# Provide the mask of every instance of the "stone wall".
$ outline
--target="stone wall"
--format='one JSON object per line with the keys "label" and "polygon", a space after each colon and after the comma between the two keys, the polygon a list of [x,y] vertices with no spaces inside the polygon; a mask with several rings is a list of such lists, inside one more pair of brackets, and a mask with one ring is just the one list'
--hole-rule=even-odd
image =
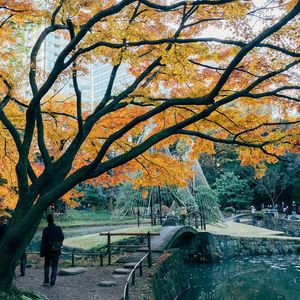
{"label": "stone wall", "polygon": [[183,251],[179,249],[172,249],[172,250],[163,254],[155,263],[155,271],[152,278],[152,287],[154,299],[161,300],[172,300],[178,295],[190,287],[189,284],[189,276],[185,273],[185,269],[183,257],[185,256]]}
{"label": "stone wall", "polygon": [[297,237],[300,237],[300,222],[295,220],[291,220],[271,217],[264,217],[263,224],[262,226],[266,228],[278,231],[282,231],[286,234],[285,235]]}
{"label": "stone wall", "polygon": [[207,260],[212,261],[225,260],[234,257],[242,256],[265,255],[300,253],[300,239],[294,238],[282,238],[266,237],[262,238],[248,237],[236,237],[223,235],[219,235],[207,233],[200,233],[193,239],[192,255],[198,254],[197,259],[202,257],[203,255]]}
{"label": "stone wall", "polygon": [[300,221],[287,219],[271,217],[266,215],[262,218],[257,218],[253,221],[252,218],[244,220],[243,218],[240,218],[239,221],[245,224],[266,228],[277,231],[282,231],[286,236],[300,237]]}

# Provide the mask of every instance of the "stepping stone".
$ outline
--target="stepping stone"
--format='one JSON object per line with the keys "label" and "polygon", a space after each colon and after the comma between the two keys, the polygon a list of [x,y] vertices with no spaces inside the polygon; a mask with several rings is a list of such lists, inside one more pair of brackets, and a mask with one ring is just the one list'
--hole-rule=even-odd
{"label": "stepping stone", "polygon": [[122,268],[118,268],[114,270],[113,273],[116,274],[128,274],[132,271],[129,269]]}
{"label": "stepping stone", "polygon": [[137,262],[142,258],[144,254],[143,255],[137,256],[124,256],[119,258],[116,262],[119,263],[124,263]]}
{"label": "stepping stone", "polygon": [[126,269],[132,269],[136,266],[136,262],[131,262],[124,264],[123,268],[124,267]]}
{"label": "stepping stone", "polygon": [[116,279],[120,279],[125,277],[127,275],[125,274],[112,274],[112,278]]}
{"label": "stepping stone", "polygon": [[98,283],[97,286],[102,287],[109,287],[116,286],[117,284],[117,282],[115,281],[102,281]]}
{"label": "stepping stone", "polygon": [[81,267],[70,267],[72,268],[68,268],[60,269],[58,275],[63,276],[67,276],[80,274],[85,272],[89,269]]}

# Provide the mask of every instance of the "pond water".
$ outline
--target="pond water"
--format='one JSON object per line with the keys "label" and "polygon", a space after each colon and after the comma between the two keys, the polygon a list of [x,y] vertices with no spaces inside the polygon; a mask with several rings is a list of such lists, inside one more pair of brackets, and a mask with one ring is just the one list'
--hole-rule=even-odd
{"label": "pond water", "polygon": [[191,284],[192,288],[180,296],[177,300],[273,300],[279,299],[292,300],[300,300],[300,255],[287,255],[289,256],[255,257],[239,259],[234,259],[224,262],[212,264],[203,264],[199,265],[192,264],[187,266],[187,271],[190,275]]}

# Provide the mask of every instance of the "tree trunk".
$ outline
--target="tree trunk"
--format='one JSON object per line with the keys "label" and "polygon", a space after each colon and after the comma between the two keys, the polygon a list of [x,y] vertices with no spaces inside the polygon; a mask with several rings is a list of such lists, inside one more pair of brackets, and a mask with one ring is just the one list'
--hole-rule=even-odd
{"label": "tree trunk", "polygon": [[41,219],[41,216],[37,216],[33,221],[29,222],[20,231],[20,227],[21,219],[20,222],[16,222],[16,219],[14,225],[9,224],[5,233],[3,237],[0,242],[0,289],[5,291],[9,289],[14,286],[15,270],[17,264],[21,256],[25,251],[27,246],[30,242],[34,235],[37,229]]}
{"label": "tree trunk", "polygon": [[14,284],[15,274],[15,268],[17,264],[18,258],[17,254],[15,256],[16,251],[8,251],[5,246],[4,248],[3,245],[0,249],[0,290],[5,291],[9,290]]}

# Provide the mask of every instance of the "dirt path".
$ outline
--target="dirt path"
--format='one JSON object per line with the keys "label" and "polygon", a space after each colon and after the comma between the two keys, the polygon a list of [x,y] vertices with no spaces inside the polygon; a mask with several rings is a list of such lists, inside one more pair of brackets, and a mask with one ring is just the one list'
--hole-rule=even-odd
{"label": "dirt path", "polygon": [[[116,279],[112,274],[114,267],[108,266],[98,267],[88,268],[87,272],[81,274],[69,276],[58,276],[56,284],[54,287],[45,287],[42,285],[43,279],[43,269],[26,269],[26,277],[17,277],[17,287],[27,290],[32,290],[48,297],[49,300],[118,300],[122,299],[122,295],[127,276],[122,276]],[[117,282],[116,287],[100,287],[96,285],[103,280],[112,280]]]}

